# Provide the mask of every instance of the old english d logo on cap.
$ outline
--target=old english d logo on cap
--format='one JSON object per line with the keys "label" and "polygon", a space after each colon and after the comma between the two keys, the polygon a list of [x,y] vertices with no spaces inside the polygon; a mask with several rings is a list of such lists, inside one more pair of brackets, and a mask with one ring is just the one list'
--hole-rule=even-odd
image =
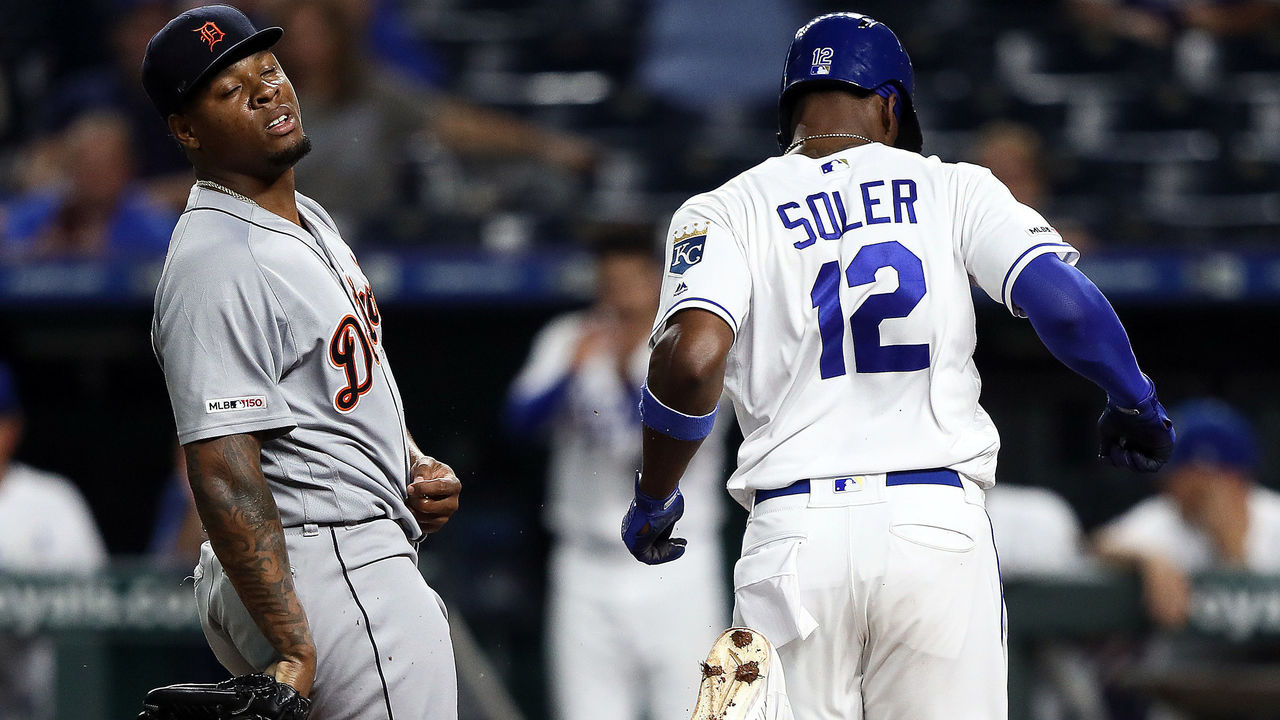
{"label": "old english d logo on cap", "polygon": [[216,44],[224,39],[225,34],[213,21],[207,21],[199,28],[193,31],[200,34],[200,39],[208,44],[211,52],[213,51]]}
{"label": "old english d logo on cap", "polygon": [[223,69],[244,58],[272,47],[284,33],[280,27],[271,27],[258,30],[247,16],[232,6],[214,4],[185,11],[170,21],[148,41],[142,64],[142,83],[158,112],[164,117],[180,111],[186,98]]}

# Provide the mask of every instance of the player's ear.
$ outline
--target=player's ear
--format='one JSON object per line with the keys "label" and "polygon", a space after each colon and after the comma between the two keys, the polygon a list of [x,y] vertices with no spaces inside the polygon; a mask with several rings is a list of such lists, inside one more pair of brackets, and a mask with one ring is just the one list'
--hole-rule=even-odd
{"label": "player's ear", "polygon": [[200,149],[200,142],[188,117],[180,113],[173,113],[168,116],[167,121],[171,134],[184,149],[190,151]]}
{"label": "player's ear", "polygon": [[899,96],[897,92],[891,92],[884,101],[881,107],[881,121],[883,125],[884,132],[888,140],[888,144],[892,146],[896,143],[899,131],[899,126],[897,114],[895,110],[900,101]]}

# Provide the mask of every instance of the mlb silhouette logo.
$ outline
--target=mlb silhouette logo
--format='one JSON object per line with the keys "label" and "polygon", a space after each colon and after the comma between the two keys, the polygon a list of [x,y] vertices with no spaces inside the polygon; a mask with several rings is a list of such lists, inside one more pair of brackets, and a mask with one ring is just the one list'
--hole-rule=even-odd
{"label": "mlb silhouette logo", "polygon": [[822,174],[828,174],[837,170],[847,170],[849,167],[848,160],[841,158],[837,158],[821,165]]}
{"label": "mlb silhouette logo", "polygon": [[851,477],[838,478],[834,480],[834,493],[840,493],[854,491],[861,489],[861,477],[855,476]]}

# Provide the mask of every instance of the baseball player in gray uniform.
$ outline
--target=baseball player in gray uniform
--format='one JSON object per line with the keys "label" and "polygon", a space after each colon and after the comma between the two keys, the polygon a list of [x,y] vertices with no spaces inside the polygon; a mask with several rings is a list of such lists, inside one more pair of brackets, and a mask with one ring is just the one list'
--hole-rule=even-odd
{"label": "baseball player in gray uniform", "polygon": [[208,6],[182,13],[151,39],[142,67],[144,87],[193,165],[198,179],[173,235],[154,303],[153,342],[168,388],[197,506],[209,537],[195,573],[197,603],[206,638],[221,663],[234,674],[265,672],[311,699],[315,719],[457,718],[456,681],[445,608],[416,568],[417,543],[445,523],[457,508],[460,483],[449,467],[421,453],[407,433],[403,405],[383,344],[385,327],[367,279],[324,208],[294,190],[294,165],[309,149],[295,92],[269,48],[284,34],[282,28],[257,29],[234,7]]}

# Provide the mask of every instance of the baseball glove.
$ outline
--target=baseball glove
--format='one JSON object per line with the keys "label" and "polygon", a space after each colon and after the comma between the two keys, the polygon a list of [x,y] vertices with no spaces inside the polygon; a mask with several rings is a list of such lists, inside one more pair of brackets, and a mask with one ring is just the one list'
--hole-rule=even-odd
{"label": "baseball glove", "polygon": [[308,699],[299,695],[295,689],[263,674],[241,675],[216,684],[178,684],[152,689],[145,697],[143,710],[137,720],[307,720],[311,705]]}

